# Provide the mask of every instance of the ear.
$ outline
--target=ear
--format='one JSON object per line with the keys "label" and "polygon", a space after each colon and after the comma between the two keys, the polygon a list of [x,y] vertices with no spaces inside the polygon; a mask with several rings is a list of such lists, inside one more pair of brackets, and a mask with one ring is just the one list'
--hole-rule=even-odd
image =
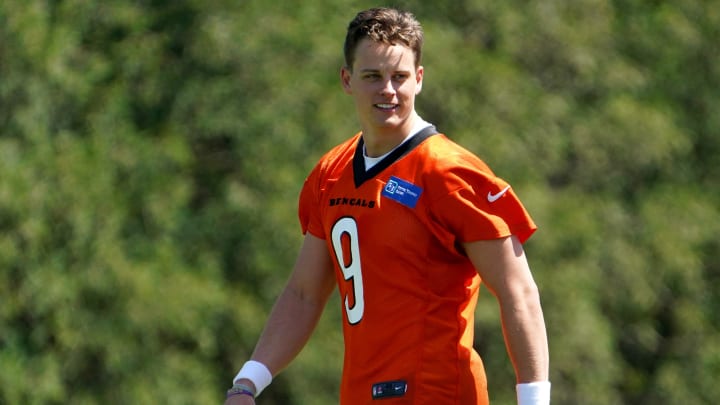
{"label": "ear", "polygon": [[423,66],[419,66],[416,71],[416,80],[417,84],[415,92],[416,96],[417,95],[421,92],[422,88],[423,78],[424,74],[424,70]]}
{"label": "ear", "polygon": [[352,74],[347,67],[342,67],[340,73],[341,83],[344,90],[346,94],[352,94],[352,90],[351,86],[350,81]]}

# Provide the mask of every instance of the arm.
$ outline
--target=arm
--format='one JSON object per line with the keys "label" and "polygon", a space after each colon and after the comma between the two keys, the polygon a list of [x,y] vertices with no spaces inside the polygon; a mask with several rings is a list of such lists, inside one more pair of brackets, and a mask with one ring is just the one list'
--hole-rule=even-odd
{"label": "arm", "polygon": [[[251,358],[266,366],[274,377],[291,362],[307,342],[319,320],[326,303],[334,287],[334,277],[331,261],[325,241],[307,233],[287,284],[275,303],[264,329],[259,339]],[[244,395],[237,395],[227,399],[226,405],[254,404],[252,397]],[[235,381],[255,388],[253,383],[248,380]]]}
{"label": "arm", "polygon": [[544,320],[537,287],[533,279],[521,244],[515,236],[501,239],[466,243],[464,247],[470,259],[488,288],[497,298],[499,304],[504,337],[509,356],[514,366],[518,383],[548,381],[549,359],[547,339]]}

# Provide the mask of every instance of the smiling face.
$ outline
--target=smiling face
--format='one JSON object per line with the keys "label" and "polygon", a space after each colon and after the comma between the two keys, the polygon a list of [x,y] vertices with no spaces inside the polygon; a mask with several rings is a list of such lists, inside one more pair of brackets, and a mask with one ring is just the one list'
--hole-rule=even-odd
{"label": "smiling face", "polygon": [[414,119],[416,115],[414,108],[415,97],[420,91],[422,86],[423,68],[415,66],[415,55],[409,47],[401,44],[390,44],[363,39],[356,48],[353,67],[345,67],[340,71],[344,91],[353,96],[362,130],[368,156],[378,156],[390,150],[402,142],[412,129]]}

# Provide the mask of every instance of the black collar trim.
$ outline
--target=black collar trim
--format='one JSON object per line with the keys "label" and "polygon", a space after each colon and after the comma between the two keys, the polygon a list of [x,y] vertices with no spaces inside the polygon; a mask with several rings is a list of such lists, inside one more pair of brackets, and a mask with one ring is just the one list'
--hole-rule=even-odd
{"label": "black collar trim", "polygon": [[426,139],[433,135],[438,134],[437,129],[432,124],[415,135],[409,140],[398,147],[369,170],[365,171],[365,162],[363,154],[364,144],[364,140],[360,136],[353,159],[353,164],[354,180],[356,188],[360,187],[363,183],[371,179],[381,172],[386,168],[404,156],[411,151]]}

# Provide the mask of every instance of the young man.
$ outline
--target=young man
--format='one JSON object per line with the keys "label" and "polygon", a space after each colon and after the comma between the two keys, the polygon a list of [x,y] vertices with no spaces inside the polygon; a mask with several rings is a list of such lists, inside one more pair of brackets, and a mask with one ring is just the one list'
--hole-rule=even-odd
{"label": "young man", "polygon": [[411,14],[393,9],[380,8],[361,11],[349,25],[345,43],[345,65],[341,70],[342,87],[354,100],[362,131],[323,156],[306,180],[300,197],[299,217],[305,238],[287,285],[279,297],[251,358],[237,374],[225,404],[254,404],[254,397],[295,357],[308,340],[335,285],[340,290],[345,350],[340,405],[392,404],[479,405],[489,404],[484,368],[473,346],[474,309],[481,280],[498,299],[507,349],[516,372],[519,405],[549,404],[547,337],[538,293],[521,245],[537,229],[510,186],[496,175],[478,158],[448,139],[416,114],[414,102],[422,87],[424,70],[420,64],[423,35],[420,25]]}

